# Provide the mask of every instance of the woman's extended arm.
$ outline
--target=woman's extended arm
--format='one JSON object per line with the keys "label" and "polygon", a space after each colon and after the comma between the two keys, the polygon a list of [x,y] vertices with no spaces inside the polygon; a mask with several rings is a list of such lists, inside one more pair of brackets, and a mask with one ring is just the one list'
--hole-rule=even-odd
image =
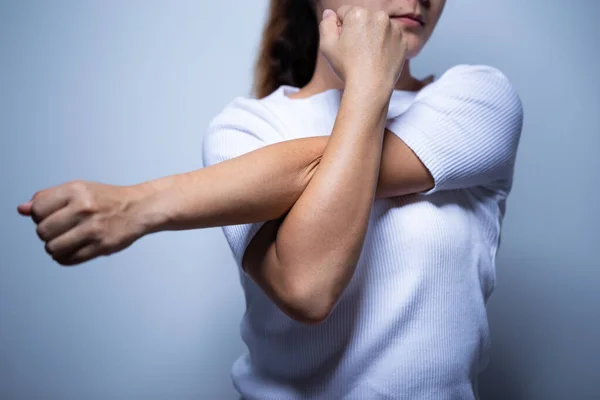
{"label": "woman's extended arm", "polygon": [[[90,182],[75,181],[36,192],[31,201],[18,206],[20,214],[31,216],[37,225],[38,236],[46,242],[46,250],[60,265],[73,265],[124,249],[143,234],[160,230],[197,228],[256,222],[224,228],[237,261],[255,276],[263,264],[276,263],[278,220],[290,208],[303,192],[316,171],[329,138],[315,137],[265,145],[277,141],[267,124],[258,125],[259,117],[249,124],[264,134],[253,131],[244,132],[245,112],[243,103],[210,131],[206,155],[211,167],[130,187],[121,187]],[[429,192],[485,185],[505,197],[510,189],[513,167],[523,120],[522,108],[518,97],[505,76],[493,68],[482,66],[460,66],[443,75],[437,86],[402,115],[388,123],[391,130],[385,133],[376,197],[385,197],[425,191]]]}
{"label": "woman's extended arm", "polygon": [[[180,174],[172,175],[145,182],[131,187],[137,193],[136,200],[132,207],[138,218],[145,225],[144,234],[162,231],[196,229],[274,220],[286,214],[304,191],[317,170],[330,136],[316,136],[275,143],[205,168]],[[381,161],[375,199],[415,193],[430,189],[434,182],[428,171],[407,145],[386,128],[384,137]]]}

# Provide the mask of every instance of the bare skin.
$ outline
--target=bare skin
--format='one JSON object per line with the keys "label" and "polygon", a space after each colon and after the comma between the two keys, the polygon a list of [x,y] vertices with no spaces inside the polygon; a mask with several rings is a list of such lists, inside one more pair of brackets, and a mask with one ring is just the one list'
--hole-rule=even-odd
{"label": "bare skin", "polygon": [[433,186],[433,180],[425,167],[403,142],[384,128],[387,106],[393,89],[417,90],[427,83],[409,76],[407,57],[419,42],[386,12],[346,6],[328,14],[321,24],[321,53],[314,78],[297,96],[309,96],[340,84],[345,88],[339,112],[330,137],[315,137],[278,143],[210,167],[127,187],[80,181],[70,182],[37,192],[30,201],[20,205],[17,210],[35,221],[39,237],[46,242],[46,250],[60,265],[73,265],[122,250],[146,234],[163,230],[192,229],[269,220],[254,238],[244,257],[244,268],[282,310],[295,319],[310,323],[320,322],[327,317],[352,275],[362,248],[372,203],[375,198],[402,195],[426,190]]}

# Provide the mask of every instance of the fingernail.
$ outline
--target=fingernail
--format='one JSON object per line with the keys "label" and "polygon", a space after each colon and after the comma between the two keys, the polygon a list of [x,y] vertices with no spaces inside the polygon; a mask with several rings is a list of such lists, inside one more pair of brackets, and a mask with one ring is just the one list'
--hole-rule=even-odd
{"label": "fingernail", "polygon": [[329,15],[334,14],[335,14],[333,10],[329,9],[325,9],[323,13],[323,19],[326,19]]}

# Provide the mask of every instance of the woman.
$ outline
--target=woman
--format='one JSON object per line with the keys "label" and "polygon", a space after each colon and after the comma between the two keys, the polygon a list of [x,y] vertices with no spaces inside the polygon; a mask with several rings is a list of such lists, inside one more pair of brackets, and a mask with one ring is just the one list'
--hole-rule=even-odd
{"label": "woman", "polygon": [[246,399],[477,399],[477,374],[485,367],[489,344],[485,302],[495,285],[494,263],[522,125],[522,105],[504,74],[488,66],[457,65],[436,79],[418,80],[410,75],[409,62],[426,44],[442,12],[445,0],[285,0],[273,0],[257,66],[256,99],[236,98],[211,122],[204,140],[204,169],[127,187],[75,181],[41,191],[17,209],[24,215],[31,215],[49,254],[62,265],[73,265],[123,249],[145,234],[159,231],[222,226],[238,265],[247,306],[240,331],[250,351],[235,362],[232,372],[234,385]]}

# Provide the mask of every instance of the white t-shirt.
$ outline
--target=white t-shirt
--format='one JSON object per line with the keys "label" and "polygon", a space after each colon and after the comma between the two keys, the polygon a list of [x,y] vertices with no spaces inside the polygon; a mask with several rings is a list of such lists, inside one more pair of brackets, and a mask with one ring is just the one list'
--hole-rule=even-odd
{"label": "white t-shirt", "polygon": [[[246,247],[264,222],[222,227],[237,263],[246,300],[246,310],[241,325],[241,335],[249,350],[233,364],[232,375],[234,386],[247,400],[346,399],[466,400],[477,398],[477,375],[487,364],[489,346],[488,325],[485,304],[495,285],[495,264],[506,200],[510,191],[523,117],[520,99],[506,77],[495,68],[479,65],[457,65],[419,92],[394,91],[390,103],[387,127],[411,148],[433,175],[436,186],[425,193],[375,200],[362,252],[355,273],[329,318],[319,325],[305,325],[290,318],[279,309],[240,266]],[[283,86],[264,99],[237,98],[212,120],[204,139],[203,149],[204,165],[208,166],[277,142],[304,137],[331,135],[343,90],[332,89],[302,100],[286,97],[299,88]]]}

